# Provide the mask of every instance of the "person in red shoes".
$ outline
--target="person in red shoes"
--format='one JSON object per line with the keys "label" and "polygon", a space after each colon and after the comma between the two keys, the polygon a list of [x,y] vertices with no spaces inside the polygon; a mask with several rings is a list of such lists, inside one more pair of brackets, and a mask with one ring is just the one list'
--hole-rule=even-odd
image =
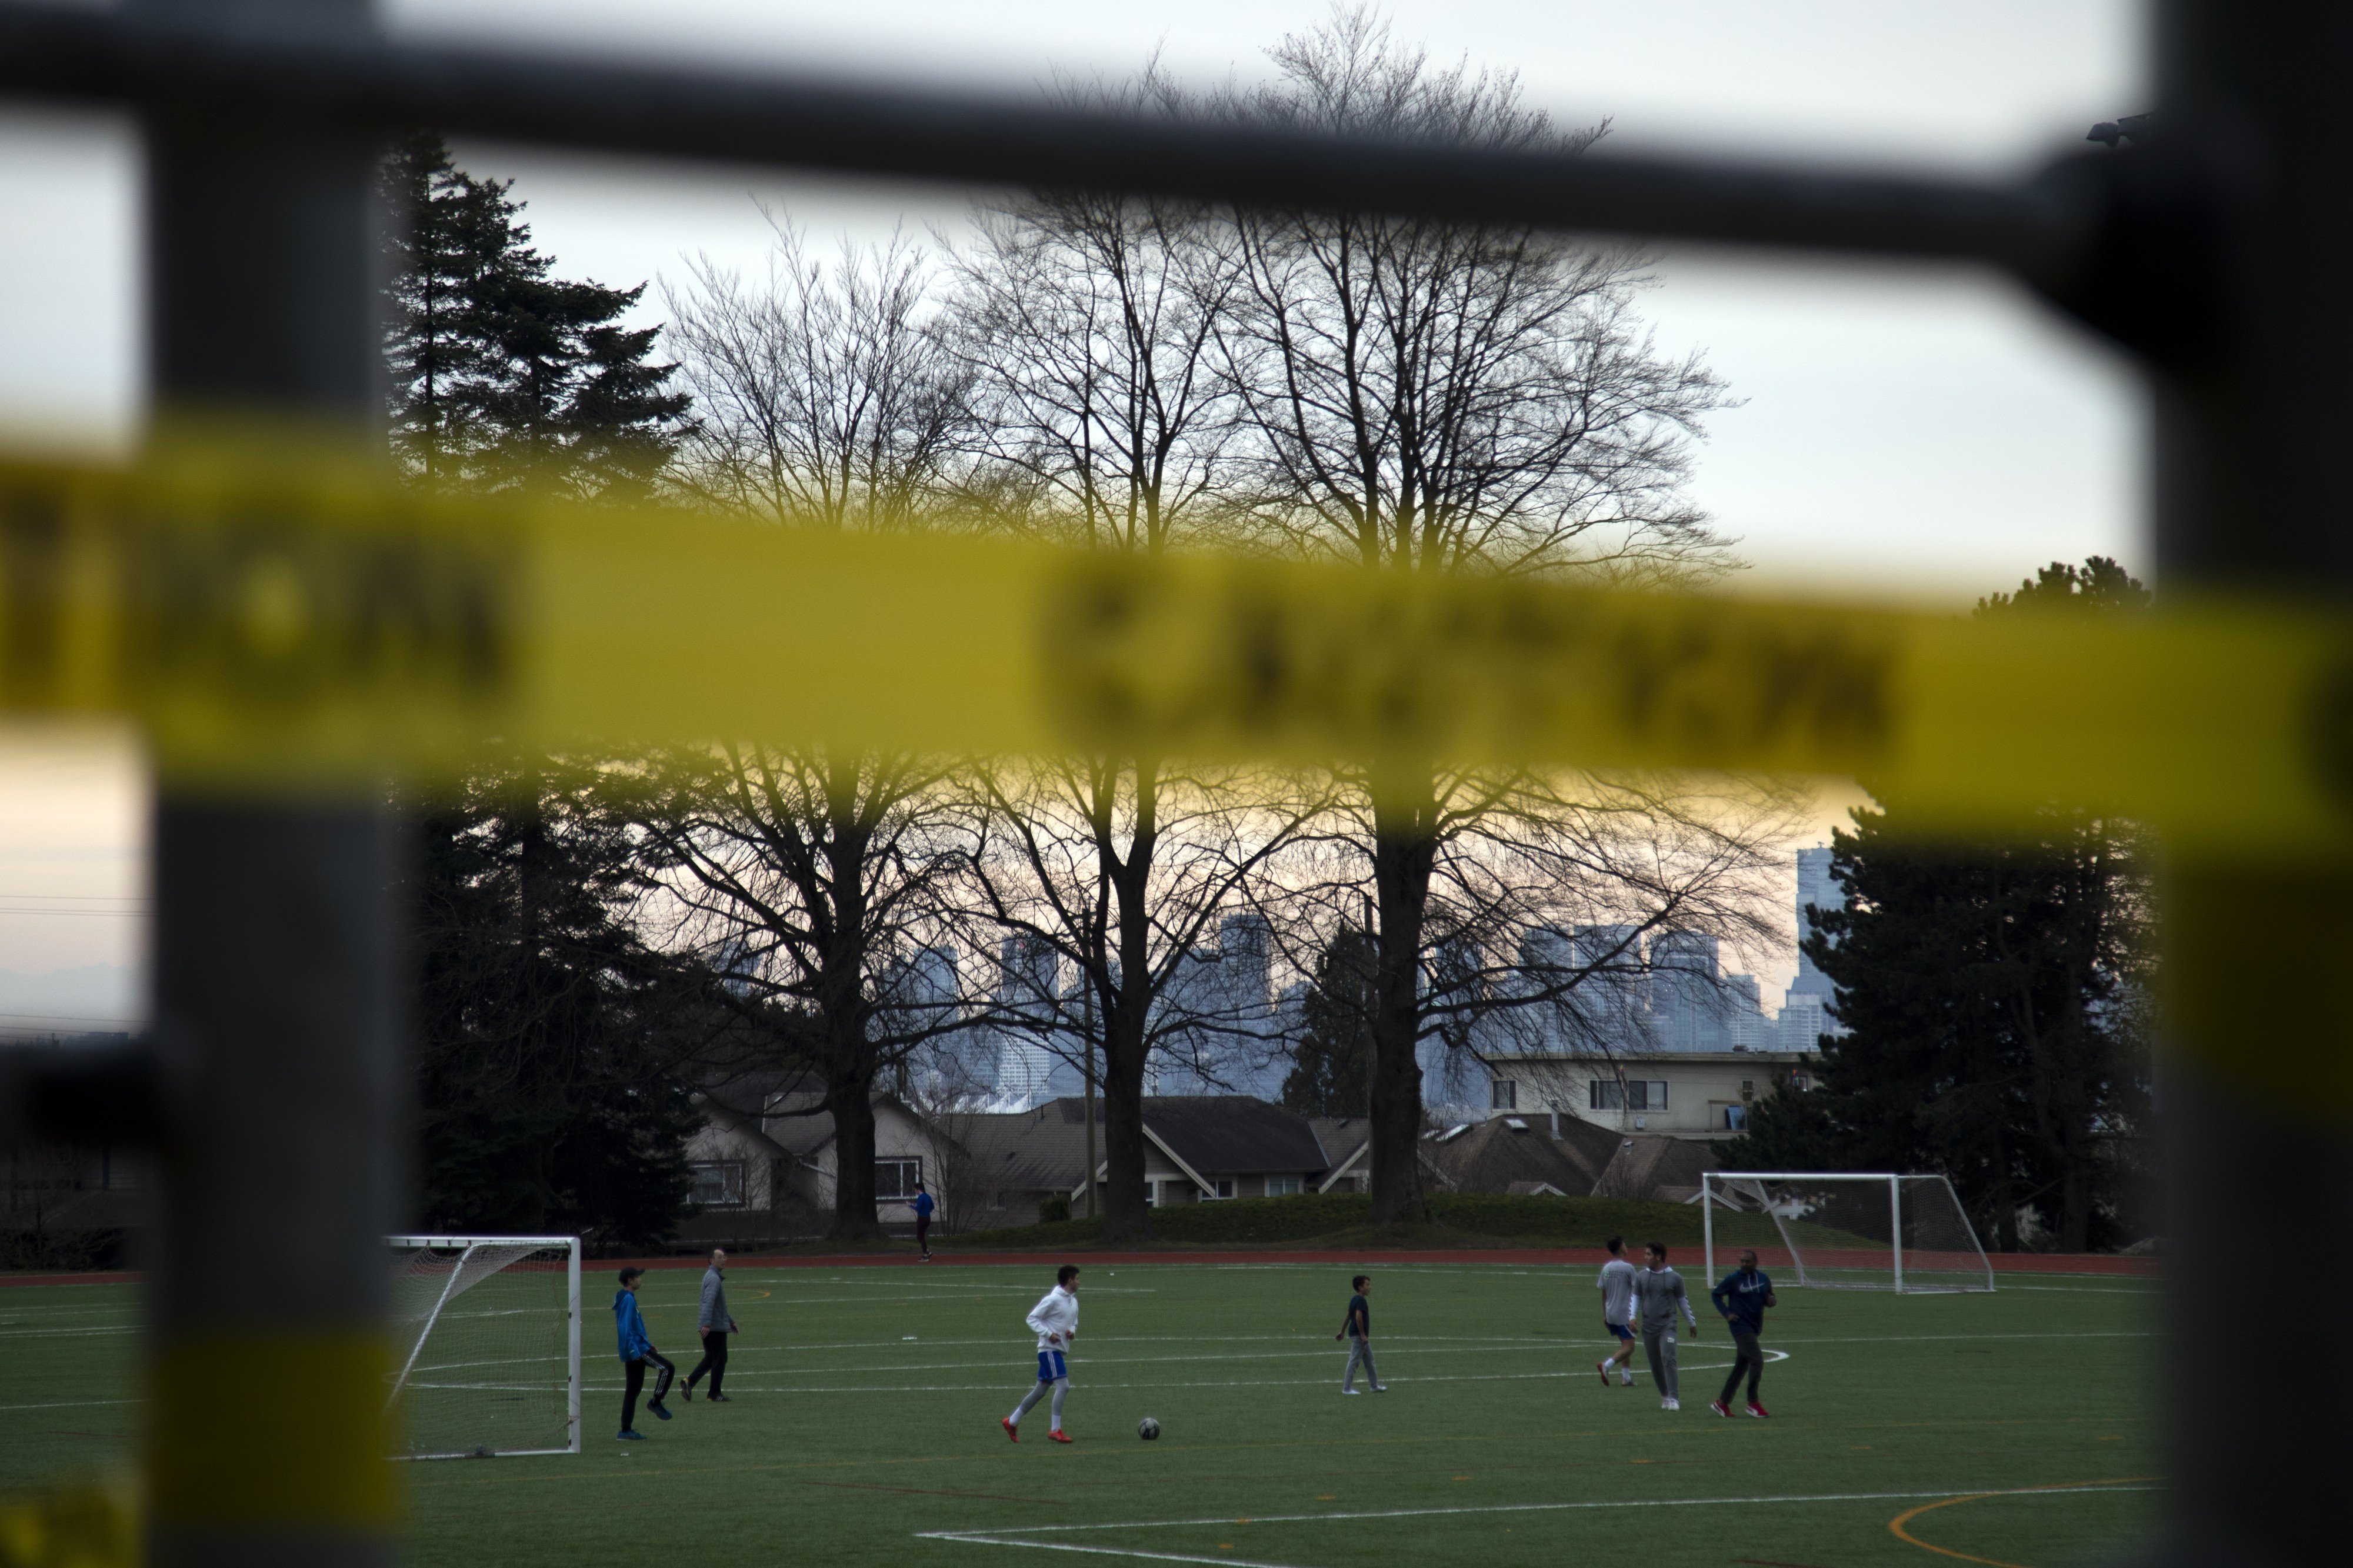
{"label": "person in red shoes", "polygon": [[1064,1405],[1069,1385],[1067,1351],[1077,1331],[1078,1314],[1076,1289],[1080,1268],[1067,1264],[1059,1268],[1056,1285],[1028,1315],[1027,1324],[1037,1335],[1038,1382],[1000,1425],[1010,1439],[1018,1442],[1018,1423],[1051,1389],[1050,1440],[1066,1444],[1073,1441],[1064,1432]]}
{"label": "person in red shoes", "polygon": [[1718,1398],[1710,1405],[1713,1412],[1729,1419],[1733,1414],[1731,1404],[1745,1372],[1747,1382],[1746,1415],[1762,1419],[1769,1414],[1757,1399],[1764,1355],[1759,1344],[1765,1309],[1778,1305],[1770,1279],[1758,1270],[1757,1252],[1744,1249],[1739,1258],[1739,1267],[1709,1291],[1711,1301],[1730,1327],[1736,1352],[1734,1365]]}

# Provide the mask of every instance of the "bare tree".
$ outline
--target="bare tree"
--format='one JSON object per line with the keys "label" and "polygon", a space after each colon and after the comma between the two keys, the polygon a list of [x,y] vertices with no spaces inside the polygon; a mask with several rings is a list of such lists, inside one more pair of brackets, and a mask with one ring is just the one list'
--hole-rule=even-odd
{"label": "bare tree", "polygon": [[651,864],[669,879],[679,910],[678,935],[725,958],[731,985],[739,999],[805,1012],[811,1026],[792,1037],[792,1048],[821,1083],[821,1110],[832,1118],[837,1162],[835,1238],[876,1235],[873,1095],[915,1048],[962,1026],[961,1011],[952,999],[927,1005],[905,994],[903,978],[941,939],[948,910],[941,890],[961,864],[961,849],[944,811],[941,771],[918,759],[855,753],[839,756],[726,746],[665,756],[638,806]]}
{"label": "bare tree", "polygon": [[969,423],[969,372],[941,341],[925,253],[895,233],[887,245],[861,247],[847,242],[829,269],[809,255],[805,232],[769,212],[776,240],[765,279],[756,286],[702,258],[692,266],[692,288],[663,286],[685,379],[702,416],[679,457],[682,483],[728,510],[798,525],[881,531],[937,524],[936,501],[954,492]]}
{"label": "bare tree", "polygon": [[[1229,506],[1235,403],[1212,353],[1222,316],[1239,283],[1235,231],[1204,203],[1082,192],[1039,191],[983,203],[976,208],[973,240],[956,260],[954,348],[968,374],[977,449],[997,463],[1033,477],[1052,514],[1092,547],[1155,554],[1176,543],[1180,530]],[[1069,108],[1177,116],[1194,111],[1187,97],[1154,64],[1124,83],[1060,83],[1053,97]]]}
{"label": "bare tree", "polygon": [[[1249,890],[1327,805],[1279,775],[1223,770],[1187,772],[1148,758],[1081,759],[980,771],[974,819],[976,911],[999,929],[1018,933],[1027,963],[1012,966],[1007,1008],[1049,1050],[1076,1061],[1092,1079],[1100,1049],[1103,1091],[1105,1236],[1115,1238],[1142,1233],[1145,1217],[1143,1093],[1154,1065],[1214,1086],[1269,1058],[1277,1048],[1265,980],[1271,950]],[[1067,990],[1050,979],[1039,957],[1075,972],[1076,986]],[[1204,952],[1213,932],[1220,942],[1214,960]]]}
{"label": "bare tree", "polygon": [[[964,863],[944,788],[949,764],[929,757],[855,752],[722,747],[666,755],[643,793],[640,816],[656,860],[670,876],[689,936],[730,954],[729,970],[750,994],[806,1010],[815,1022],[805,1043],[836,1131],[836,1237],[876,1234],[872,1096],[918,1047],[963,1026],[961,997],[917,998],[909,979],[925,972],[924,954],[950,942],[944,887]],[[772,216],[777,244],[765,289],[701,263],[692,290],[667,289],[683,364],[703,417],[681,463],[686,482],[719,504],[783,526],[876,531],[934,525],[954,484],[965,415],[964,374],[934,333],[924,256],[895,237],[887,247],[846,247],[830,270],[812,261],[798,230]]]}
{"label": "bare tree", "polygon": [[[1148,557],[1231,534],[1237,399],[1218,368],[1214,345],[1240,280],[1237,230],[1221,216],[1197,203],[1046,190],[984,205],[957,271],[957,328],[987,458],[1032,479],[1057,531],[1091,548]],[[1152,1058],[1179,1058],[1214,1082],[1219,1060],[1262,1047],[1264,1026],[1186,982],[1200,973],[1200,948],[1255,869],[1301,818],[1255,795],[1269,775],[1189,770],[1154,756],[1086,757],[981,776],[976,821],[988,849],[979,858],[987,914],[1078,974],[1076,993],[1029,998],[1039,1042],[1081,1064],[1092,1108],[1099,1044],[1103,1084],[1106,1237],[1126,1239],[1147,1227],[1142,1100]],[[1063,83],[1056,96],[1071,106],[1170,115],[1192,111],[1184,95],[1150,65],[1124,84]]]}
{"label": "bare tree", "polygon": [[[1631,300],[1646,276],[1638,252],[1585,247],[1535,230],[1300,209],[1244,211],[1238,217],[1242,286],[1220,342],[1251,431],[1267,524],[1303,552],[1396,572],[1685,576],[1713,569],[1718,542],[1682,495],[1698,418],[1725,400],[1722,386],[1696,360],[1663,357],[1638,324]],[[1378,969],[1372,1109],[1375,1218],[1386,1224],[1419,1203],[1415,1146],[1422,1111],[1417,1044],[1433,1025],[1430,956],[1441,941],[1468,941],[1493,920],[1431,900],[1434,884],[1574,858],[1589,805],[1549,781],[1448,774],[1432,763],[1348,775],[1362,805],[1347,818],[1354,865],[1370,877]],[[1374,12],[1349,8],[1271,50],[1280,79],[1228,102],[1230,112],[1261,122],[1513,150],[1580,151],[1602,132],[1563,130],[1521,103],[1515,78],[1433,67],[1423,52],[1398,45]]]}
{"label": "bare tree", "polygon": [[[1651,1001],[1661,990],[1728,1016],[1736,998],[1708,960],[1719,943],[1757,957],[1787,950],[1781,927],[1783,850],[1808,805],[1802,787],[1746,779],[1438,773],[1432,776],[1438,809],[1417,954],[1416,1065],[1435,1056],[1453,1094],[1479,1085],[1487,1057],[1532,1052],[1545,1058],[1573,1051],[1609,1059],[1651,1047]],[[1359,790],[1278,871],[1271,882],[1284,912],[1275,929],[1303,954],[1335,947],[1378,921],[1379,900],[1366,894],[1377,841],[1373,803]],[[1333,989],[1325,1007],[1364,996],[1371,1011],[1358,1025],[1370,1033],[1383,1007],[1375,943],[1375,984]]]}

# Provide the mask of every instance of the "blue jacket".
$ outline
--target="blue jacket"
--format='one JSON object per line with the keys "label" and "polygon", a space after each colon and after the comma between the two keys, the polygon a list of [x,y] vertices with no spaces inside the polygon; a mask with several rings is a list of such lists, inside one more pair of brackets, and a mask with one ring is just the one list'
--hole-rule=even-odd
{"label": "blue jacket", "polygon": [[625,1363],[642,1359],[652,1348],[635,1293],[625,1289],[617,1291],[612,1309],[617,1321],[618,1358]]}
{"label": "blue jacket", "polygon": [[913,1210],[918,1217],[929,1217],[934,1211],[934,1199],[927,1191],[917,1194],[913,1202]]}
{"label": "blue jacket", "polygon": [[1730,1318],[1735,1328],[1753,1334],[1761,1332],[1767,1297],[1772,1293],[1772,1285],[1768,1276],[1760,1271],[1753,1273],[1736,1269],[1710,1290],[1710,1300],[1719,1312]]}

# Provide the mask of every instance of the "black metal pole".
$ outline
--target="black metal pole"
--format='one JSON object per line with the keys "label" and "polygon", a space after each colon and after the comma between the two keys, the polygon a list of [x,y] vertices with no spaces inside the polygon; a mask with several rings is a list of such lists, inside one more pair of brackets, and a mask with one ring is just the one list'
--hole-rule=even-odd
{"label": "black metal pole", "polygon": [[[377,803],[232,798],[187,791],[162,780],[154,820],[154,1016],[162,1079],[163,1220],[150,1307],[150,1545],[154,1563],[352,1565],[391,1562],[397,1479],[385,1456],[383,1330],[397,1061],[386,827]],[[255,412],[365,426],[378,404],[372,150],[363,132],[300,124],[215,98],[149,105],[146,270],[156,412]],[[134,0],[146,15],[358,37],[373,25],[368,0]]]}
{"label": "black metal pole", "polygon": [[[2300,1353],[2306,1326],[2329,1333],[2334,1304],[2353,1298],[2353,1207],[2343,1181],[2353,1154],[2343,1110],[2353,1095],[2353,1025],[2342,995],[2353,939],[2353,903],[2340,866],[2221,867],[2182,858],[2168,867],[2165,900],[2171,1254],[2168,1381],[2173,1560],[2186,1563],[2315,1564],[2345,1561],[2339,1496],[2353,1470],[2353,1364],[2337,1353]],[[2344,460],[2353,405],[2353,145],[2343,126],[2344,71],[2353,61],[2353,9],[2328,0],[2168,0],[2160,5],[2158,152],[2183,165],[2212,205],[2206,329],[2184,343],[2156,337],[2158,559],[2167,590],[2226,585],[2353,598],[2353,465]]]}

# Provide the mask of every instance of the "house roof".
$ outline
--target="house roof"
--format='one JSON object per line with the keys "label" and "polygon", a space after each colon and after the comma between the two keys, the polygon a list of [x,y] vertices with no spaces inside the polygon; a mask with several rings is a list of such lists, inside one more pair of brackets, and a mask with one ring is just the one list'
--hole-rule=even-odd
{"label": "house roof", "polygon": [[[945,1119],[944,1130],[970,1154],[973,1179],[985,1188],[1010,1191],[1066,1191],[1082,1185],[1087,1170],[1083,1104],[1074,1100],[1053,1101],[1027,1112],[956,1115]],[[1102,1158],[1102,1129],[1097,1127],[1097,1160]],[[1078,1114],[1065,1114],[1065,1106]]]}
{"label": "house roof", "polygon": [[1314,1173],[1326,1169],[1326,1155],[1307,1119],[1293,1110],[1248,1096],[1146,1097],[1143,1103],[1145,1124],[1181,1163],[1206,1175]]}
{"label": "house roof", "polygon": [[1472,1125],[1450,1139],[1426,1141],[1421,1147],[1424,1157],[1453,1189],[1465,1192],[1504,1193],[1525,1184],[1541,1184],[1567,1194],[1587,1195],[1614,1151],[1615,1135],[1574,1118],[1560,1118],[1562,1137],[1554,1139],[1546,1118],[1498,1118]]}
{"label": "house roof", "polygon": [[1617,1151],[1594,1184],[1591,1195],[1651,1200],[1662,1195],[1662,1189],[1685,1191],[1697,1189],[1702,1173],[1723,1169],[1717,1150],[1708,1143],[1655,1134],[1623,1135]]}
{"label": "house roof", "polygon": [[1336,1168],[1370,1141],[1371,1124],[1367,1117],[1310,1118],[1310,1127],[1325,1158],[1327,1169]]}
{"label": "house roof", "polygon": [[[1335,1125],[1356,1130],[1353,1142],[1345,1132],[1323,1140],[1304,1116],[1248,1096],[1194,1097],[1146,1097],[1143,1103],[1145,1128],[1176,1162],[1207,1177],[1292,1173],[1314,1175],[1344,1160],[1366,1141],[1361,1118]],[[1087,1173],[1083,1100],[1073,1097],[1051,1100],[1025,1112],[955,1115],[944,1119],[943,1129],[972,1154],[974,1175],[985,1184],[1007,1190],[1065,1191],[1082,1185]],[[1103,1131],[1098,1121],[1095,1150],[1098,1165],[1104,1156]]]}

